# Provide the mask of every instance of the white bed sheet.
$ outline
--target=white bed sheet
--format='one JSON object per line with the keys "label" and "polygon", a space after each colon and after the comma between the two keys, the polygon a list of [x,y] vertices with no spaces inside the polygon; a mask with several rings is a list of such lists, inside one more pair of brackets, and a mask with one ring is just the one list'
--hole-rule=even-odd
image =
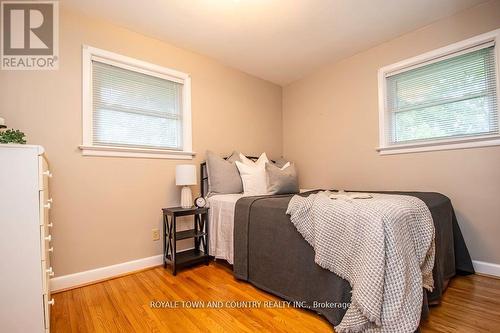
{"label": "white bed sheet", "polygon": [[234,223],[235,205],[238,199],[242,198],[244,194],[221,194],[219,195],[214,195],[208,198],[208,206],[210,207],[208,216],[209,236],[209,253],[216,258],[227,260],[229,264],[233,264],[234,257],[233,238]]}

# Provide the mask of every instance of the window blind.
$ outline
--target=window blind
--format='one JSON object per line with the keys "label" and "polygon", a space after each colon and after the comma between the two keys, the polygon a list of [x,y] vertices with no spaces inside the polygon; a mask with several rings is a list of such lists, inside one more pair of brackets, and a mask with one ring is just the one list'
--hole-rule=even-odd
{"label": "window blind", "polygon": [[157,77],[92,60],[93,128],[93,145],[182,150],[182,114],[181,110],[182,92],[182,84]]}
{"label": "window blind", "polygon": [[386,99],[388,118],[388,122],[386,126],[386,144],[390,146],[398,144],[491,135],[499,134],[499,128],[496,81],[495,46],[490,43],[478,49],[448,57],[442,60],[436,61],[386,77]]}

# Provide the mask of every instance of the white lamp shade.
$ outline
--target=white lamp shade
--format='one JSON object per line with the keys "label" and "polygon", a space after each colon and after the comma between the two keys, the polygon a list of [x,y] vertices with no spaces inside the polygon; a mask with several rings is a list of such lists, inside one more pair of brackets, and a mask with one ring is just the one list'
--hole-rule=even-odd
{"label": "white lamp shade", "polygon": [[194,165],[177,165],[176,168],[176,185],[184,186],[187,185],[195,185],[197,184],[196,175],[196,166]]}

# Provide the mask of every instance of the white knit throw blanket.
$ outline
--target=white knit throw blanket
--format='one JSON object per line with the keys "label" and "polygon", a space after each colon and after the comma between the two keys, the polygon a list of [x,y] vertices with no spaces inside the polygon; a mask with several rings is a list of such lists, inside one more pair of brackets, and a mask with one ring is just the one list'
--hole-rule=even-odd
{"label": "white knit throw blanket", "polygon": [[359,332],[376,332],[413,333],[418,327],[420,320],[424,288],[431,291],[434,284],[432,273],[435,252],[433,220],[429,208],[419,199],[411,196],[380,194],[372,194],[372,199],[329,199],[329,192],[321,192],[307,197],[295,196],[291,199],[287,210],[292,222],[305,239],[315,249],[315,262],[322,267],[333,272],[349,282],[352,288],[351,304],[341,322],[335,329],[338,333]]}

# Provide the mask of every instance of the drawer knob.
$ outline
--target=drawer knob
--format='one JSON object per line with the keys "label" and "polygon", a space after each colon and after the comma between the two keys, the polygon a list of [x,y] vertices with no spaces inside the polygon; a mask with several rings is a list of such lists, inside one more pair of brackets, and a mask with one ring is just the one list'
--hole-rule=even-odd
{"label": "drawer knob", "polygon": [[48,170],[46,171],[44,171],[43,174],[44,175],[48,177],[48,178],[52,178],[53,174]]}
{"label": "drawer knob", "polygon": [[53,198],[50,198],[46,201],[49,203],[53,203]]}
{"label": "drawer knob", "polygon": [[48,228],[52,228],[53,227],[53,223],[51,222],[47,224]]}
{"label": "drawer knob", "polygon": [[49,235],[45,237],[45,241],[46,239],[49,243],[52,239],[52,237],[49,233]]}
{"label": "drawer knob", "polygon": [[48,252],[53,252],[54,250],[53,246],[52,248],[51,246],[48,250]]}
{"label": "drawer knob", "polygon": [[54,276],[55,272],[54,274],[53,270],[51,266],[50,268],[46,270],[46,271],[50,277]]}
{"label": "drawer knob", "polygon": [[52,306],[55,304],[55,300],[52,298],[49,302],[48,300],[48,304]]}
{"label": "drawer knob", "polygon": [[44,208],[50,209],[51,207],[51,203],[49,202],[45,204],[44,203]]}

